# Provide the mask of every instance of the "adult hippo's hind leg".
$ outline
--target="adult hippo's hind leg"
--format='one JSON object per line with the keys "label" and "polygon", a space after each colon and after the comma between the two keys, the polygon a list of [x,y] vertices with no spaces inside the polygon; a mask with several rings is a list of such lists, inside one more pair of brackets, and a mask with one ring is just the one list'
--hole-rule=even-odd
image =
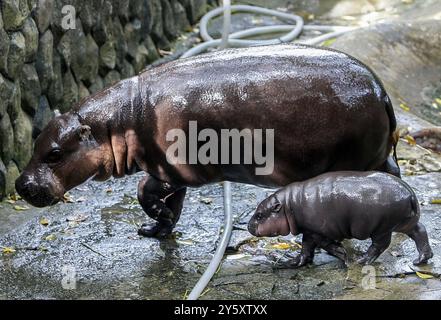
{"label": "adult hippo's hind leg", "polygon": [[429,243],[428,236],[425,227],[419,222],[408,234],[408,235],[416,244],[419,255],[419,257],[413,261],[414,265],[418,265],[426,263],[429,259],[433,257],[433,253]]}
{"label": "adult hippo's hind leg", "polygon": [[148,237],[166,237],[171,233],[179,218],[181,212],[186,191],[186,188],[180,188],[172,186],[169,183],[161,181],[152,176],[148,175],[141,180],[138,185],[138,199],[143,209],[150,218],[151,218],[157,221],[155,223],[143,224],[137,234]]}

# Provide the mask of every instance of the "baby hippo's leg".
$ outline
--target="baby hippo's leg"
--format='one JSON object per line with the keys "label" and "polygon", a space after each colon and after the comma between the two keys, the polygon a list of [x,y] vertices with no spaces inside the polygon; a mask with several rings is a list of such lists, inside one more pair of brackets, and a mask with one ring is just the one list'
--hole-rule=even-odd
{"label": "baby hippo's leg", "polygon": [[294,266],[295,267],[300,267],[313,262],[314,252],[317,246],[313,234],[308,232],[304,232],[303,234],[302,241],[302,248],[300,254],[296,256],[290,265]]}
{"label": "baby hippo's leg", "polygon": [[384,234],[380,236],[376,235],[372,236],[372,243],[365,254],[358,261],[358,263],[368,265],[372,263],[389,247],[391,240],[392,233],[387,233],[389,234]]}
{"label": "baby hippo's leg", "polygon": [[165,237],[171,233],[179,218],[182,208],[184,198],[186,192],[186,188],[176,188],[166,183],[148,175],[141,180],[138,185],[138,199],[143,209],[149,217],[157,221],[156,223],[150,224],[144,223],[138,231],[138,234],[147,237]]}
{"label": "baby hippo's leg", "polygon": [[419,257],[413,261],[414,265],[418,265],[426,263],[429,259],[433,257],[433,253],[429,243],[428,236],[425,227],[421,223],[417,223],[417,225],[407,234],[416,244],[419,255]]}
{"label": "baby hippo's leg", "polygon": [[329,254],[341,260],[347,264],[348,264],[347,252],[340,242],[328,239],[319,235],[315,235],[316,239],[317,246],[323,249]]}

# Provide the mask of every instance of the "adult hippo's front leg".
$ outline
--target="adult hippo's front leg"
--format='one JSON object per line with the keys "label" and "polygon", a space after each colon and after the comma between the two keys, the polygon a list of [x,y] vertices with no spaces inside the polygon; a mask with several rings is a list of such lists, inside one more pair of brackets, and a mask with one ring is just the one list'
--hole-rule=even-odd
{"label": "adult hippo's front leg", "polygon": [[181,213],[186,192],[186,187],[175,187],[166,182],[161,181],[152,176],[148,175],[138,183],[138,199],[143,209],[149,217],[157,221],[154,223],[144,223],[138,231],[139,235],[150,237],[166,237],[171,233],[179,218]]}

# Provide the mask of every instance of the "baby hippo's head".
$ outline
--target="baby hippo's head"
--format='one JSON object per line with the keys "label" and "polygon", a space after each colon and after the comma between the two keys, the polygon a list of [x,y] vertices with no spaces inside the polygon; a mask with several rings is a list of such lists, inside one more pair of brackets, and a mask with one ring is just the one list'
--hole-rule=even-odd
{"label": "baby hippo's head", "polygon": [[248,225],[248,229],[251,234],[255,236],[270,236],[287,235],[290,231],[290,227],[286,216],[285,211],[281,203],[274,194],[269,197],[261,202],[258,206],[253,216],[250,220]]}

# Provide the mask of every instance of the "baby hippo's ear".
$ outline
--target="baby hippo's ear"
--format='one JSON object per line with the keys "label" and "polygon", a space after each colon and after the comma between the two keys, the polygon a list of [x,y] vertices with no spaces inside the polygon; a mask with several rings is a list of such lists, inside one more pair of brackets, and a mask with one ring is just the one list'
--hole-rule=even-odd
{"label": "baby hippo's ear", "polygon": [[276,200],[271,209],[271,211],[275,212],[279,212],[282,206],[282,204],[277,200],[279,199],[274,199]]}
{"label": "baby hippo's ear", "polygon": [[81,127],[79,129],[79,136],[82,141],[84,141],[89,140],[91,133],[91,127],[87,125],[81,125]]}

